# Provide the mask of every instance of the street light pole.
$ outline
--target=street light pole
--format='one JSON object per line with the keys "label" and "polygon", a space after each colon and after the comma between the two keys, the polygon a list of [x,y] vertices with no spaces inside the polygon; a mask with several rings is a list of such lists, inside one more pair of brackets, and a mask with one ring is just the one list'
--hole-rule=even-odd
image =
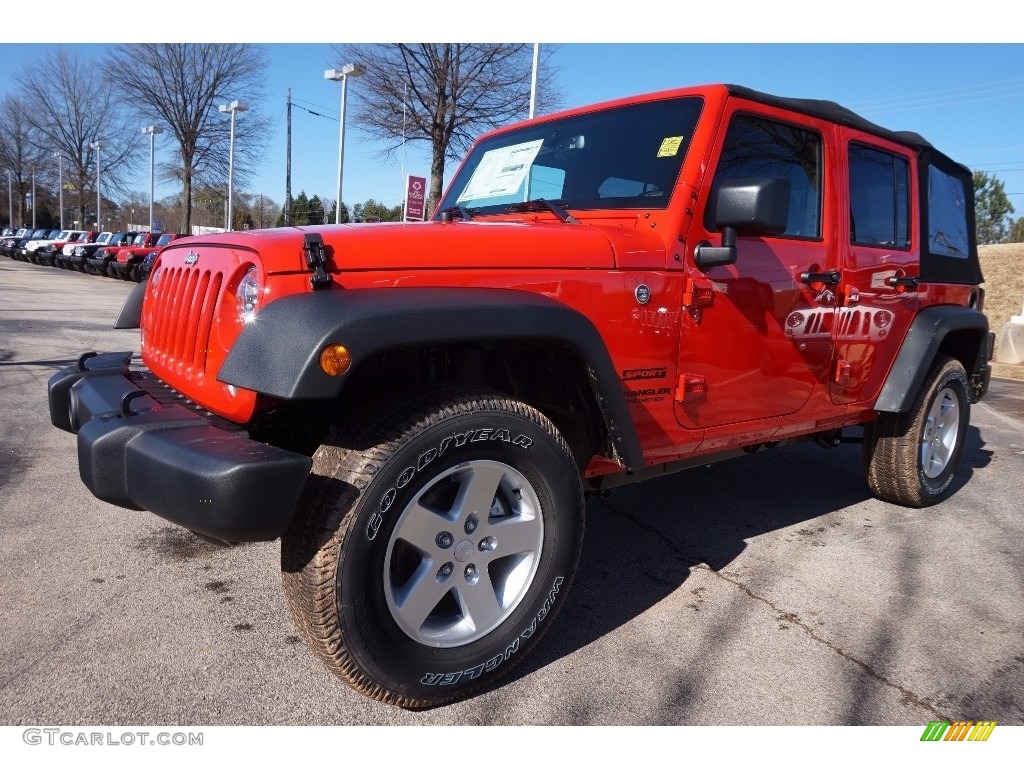
{"label": "street light pole", "polygon": [[62,171],[62,162],[63,158],[61,152],[55,152],[54,155],[58,158],[59,184],[60,228],[64,230],[64,207],[63,194]]}
{"label": "street light pole", "polygon": [[101,218],[102,209],[101,194],[101,175],[100,150],[106,146],[105,142],[100,139],[90,144],[90,147],[96,150],[97,182],[96,180],[97,192],[97,202],[96,223],[98,229],[102,229]]}
{"label": "street light pole", "polygon": [[9,169],[7,172],[8,176],[8,186],[9,208],[9,226],[14,228],[13,215],[13,202],[12,173]]}
{"label": "street light pole", "polygon": [[149,224],[150,232],[153,232],[154,222],[154,145],[155,135],[163,133],[163,128],[155,125],[151,125],[143,128],[141,133],[150,135],[150,190],[149,213]]}
{"label": "street light pole", "polygon": [[248,108],[247,103],[236,100],[228,104],[218,106],[219,111],[231,114],[229,150],[228,190],[227,209],[227,223],[226,230],[231,231],[232,227],[233,205],[233,152],[235,129],[235,116],[236,112],[245,112]]}
{"label": "street light pole", "polygon": [[539,56],[540,44],[534,42],[532,67],[531,84],[529,110],[529,119],[535,118],[539,62]]}
{"label": "street light pole", "polygon": [[339,121],[340,125],[339,132],[337,196],[335,224],[340,224],[342,197],[343,163],[345,130],[345,114],[347,91],[347,77],[356,77],[365,73],[365,67],[359,64],[350,63],[345,65],[339,70],[333,69],[324,71],[324,79],[341,82],[340,111]]}
{"label": "street light pole", "polygon": [[37,208],[36,193],[35,174],[34,165],[31,170],[32,188],[32,225],[33,231],[36,227],[36,214]]}

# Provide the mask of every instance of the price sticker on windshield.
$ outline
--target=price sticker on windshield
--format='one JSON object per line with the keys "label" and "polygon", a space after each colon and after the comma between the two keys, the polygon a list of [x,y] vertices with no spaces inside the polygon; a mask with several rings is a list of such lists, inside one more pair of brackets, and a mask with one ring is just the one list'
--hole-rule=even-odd
{"label": "price sticker on windshield", "polygon": [[684,138],[683,136],[665,137],[659,148],[657,155],[659,157],[671,157],[677,155]]}

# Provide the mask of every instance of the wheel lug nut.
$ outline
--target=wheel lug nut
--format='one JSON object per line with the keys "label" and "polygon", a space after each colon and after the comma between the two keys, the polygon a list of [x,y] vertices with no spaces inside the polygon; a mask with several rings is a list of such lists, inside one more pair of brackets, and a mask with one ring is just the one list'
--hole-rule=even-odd
{"label": "wheel lug nut", "polygon": [[475,584],[479,579],[479,574],[474,564],[470,564],[465,567],[464,575],[467,582],[471,585]]}
{"label": "wheel lug nut", "polygon": [[442,549],[448,549],[454,542],[454,537],[449,533],[445,531],[441,531],[435,538],[435,541],[438,547]]}
{"label": "wheel lug nut", "polygon": [[488,536],[481,539],[478,545],[478,549],[482,552],[492,551],[495,547],[496,542],[494,538]]}
{"label": "wheel lug nut", "polygon": [[440,582],[446,579],[453,573],[453,565],[449,562],[445,562],[438,570],[437,574],[437,578]]}
{"label": "wheel lug nut", "polygon": [[464,529],[467,534],[472,534],[476,530],[478,523],[476,516],[472,515],[465,521]]}

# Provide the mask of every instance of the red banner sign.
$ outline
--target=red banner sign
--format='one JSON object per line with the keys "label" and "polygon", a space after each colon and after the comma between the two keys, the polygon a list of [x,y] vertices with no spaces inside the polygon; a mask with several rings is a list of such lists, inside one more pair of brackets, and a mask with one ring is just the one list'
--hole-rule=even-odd
{"label": "red banner sign", "polygon": [[422,221],[425,217],[426,193],[426,180],[424,177],[408,176],[407,181],[405,213],[406,220],[413,220]]}

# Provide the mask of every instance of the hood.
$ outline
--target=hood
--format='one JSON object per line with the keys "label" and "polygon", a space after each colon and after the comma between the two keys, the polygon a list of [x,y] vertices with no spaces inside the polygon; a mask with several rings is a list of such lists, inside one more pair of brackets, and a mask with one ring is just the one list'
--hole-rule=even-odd
{"label": "hood", "polygon": [[555,222],[487,221],[353,224],[282,228],[206,235],[175,240],[166,249],[213,245],[248,249],[258,252],[267,273],[307,271],[303,246],[305,233],[319,233],[329,250],[334,274],[352,270],[410,270],[436,268],[536,269],[540,268],[613,269],[628,255],[630,263],[636,263],[638,254],[647,254],[653,264],[664,265],[665,247],[660,239],[633,226],[609,226]]}

